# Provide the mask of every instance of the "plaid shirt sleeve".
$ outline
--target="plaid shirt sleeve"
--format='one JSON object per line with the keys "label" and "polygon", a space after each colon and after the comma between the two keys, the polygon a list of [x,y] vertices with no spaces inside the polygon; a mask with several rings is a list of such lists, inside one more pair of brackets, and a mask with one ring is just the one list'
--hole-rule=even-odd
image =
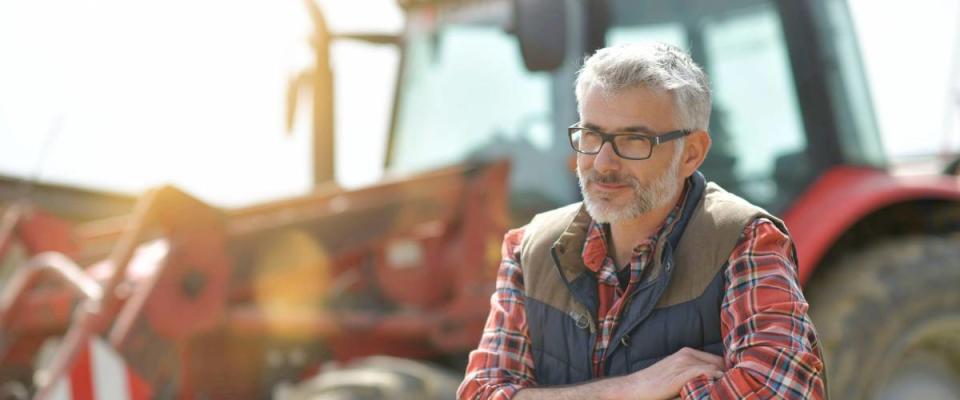
{"label": "plaid shirt sleeve", "polygon": [[534,363],[531,352],[526,320],[524,286],[519,261],[519,251],[523,236],[523,227],[509,231],[505,236],[502,249],[502,260],[499,267],[494,294],[491,298],[491,308],[478,348],[470,353],[465,377],[457,393],[457,399],[474,399],[507,400],[512,398],[521,388],[535,385],[533,374]]}
{"label": "plaid shirt sleeve", "polygon": [[682,399],[825,399],[824,369],[814,328],[807,313],[808,305],[800,289],[791,240],[768,219],[761,218],[746,227],[740,240],[729,260],[725,275],[726,290],[721,309],[721,331],[724,337],[726,372],[719,380],[701,376],[687,383],[681,390]]}

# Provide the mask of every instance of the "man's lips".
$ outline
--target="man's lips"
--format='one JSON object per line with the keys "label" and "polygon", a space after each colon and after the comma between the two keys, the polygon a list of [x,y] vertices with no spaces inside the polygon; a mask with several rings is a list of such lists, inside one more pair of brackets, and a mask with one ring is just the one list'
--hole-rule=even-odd
{"label": "man's lips", "polygon": [[627,185],[621,184],[608,184],[596,182],[594,182],[594,186],[602,190],[607,191],[614,191],[619,190],[625,188],[627,188]]}

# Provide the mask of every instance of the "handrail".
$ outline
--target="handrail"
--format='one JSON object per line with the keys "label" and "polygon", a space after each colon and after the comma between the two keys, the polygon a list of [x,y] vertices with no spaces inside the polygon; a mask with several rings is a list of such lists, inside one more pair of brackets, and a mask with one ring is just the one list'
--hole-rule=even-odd
{"label": "handrail", "polygon": [[85,273],[83,269],[63,254],[56,252],[44,252],[33,257],[17,270],[0,297],[0,329],[7,329],[12,323],[13,317],[26,297],[29,290],[46,275],[54,278],[74,289],[88,301],[99,302],[102,297],[103,291],[99,283]]}

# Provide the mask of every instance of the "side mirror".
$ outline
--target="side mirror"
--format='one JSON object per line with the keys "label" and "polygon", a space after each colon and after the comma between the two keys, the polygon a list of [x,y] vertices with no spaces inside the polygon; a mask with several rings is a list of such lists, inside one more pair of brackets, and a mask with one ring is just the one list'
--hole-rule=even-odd
{"label": "side mirror", "polygon": [[525,66],[530,71],[547,71],[555,69],[562,65],[565,58],[567,43],[567,13],[565,1],[549,0],[513,0],[514,9],[511,31],[518,39]]}

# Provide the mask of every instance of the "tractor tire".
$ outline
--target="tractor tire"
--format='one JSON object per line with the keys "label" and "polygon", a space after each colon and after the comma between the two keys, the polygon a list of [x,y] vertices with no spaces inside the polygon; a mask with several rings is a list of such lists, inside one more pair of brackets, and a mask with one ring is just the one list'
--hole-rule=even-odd
{"label": "tractor tire", "polygon": [[937,236],[915,235],[887,239],[841,257],[833,264],[824,266],[824,272],[808,284],[808,292],[811,317],[815,325],[824,351],[829,391],[834,399],[960,399],[960,236]]}
{"label": "tractor tire", "polygon": [[319,375],[293,387],[282,390],[276,395],[276,399],[289,400],[381,400],[385,399],[408,400],[440,400],[455,399],[460,379],[453,372],[420,361],[381,356],[374,356],[357,361],[344,368],[322,371]]}

